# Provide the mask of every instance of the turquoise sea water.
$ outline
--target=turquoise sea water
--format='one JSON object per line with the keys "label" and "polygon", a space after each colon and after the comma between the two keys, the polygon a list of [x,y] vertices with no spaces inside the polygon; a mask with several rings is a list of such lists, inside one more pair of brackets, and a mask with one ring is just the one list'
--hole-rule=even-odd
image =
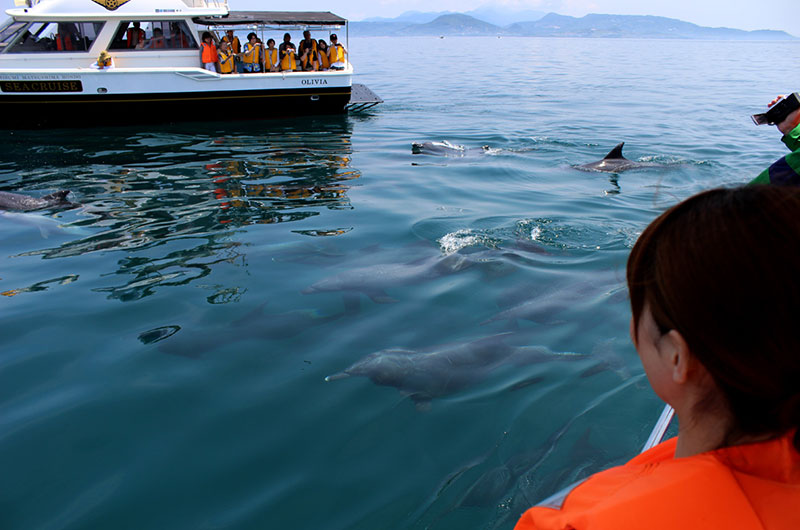
{"label": "turquoise sea water", "polygon": [[[241,122],[3,134],[0,189],[38,195],[69,188],[79,209],[0,216],[0,308],[0,528],[7,529],[162,528],[361,528],[511,528],[522,510],[579,477],[627,459],[640,449],[660,411],[629,341],[624,264],[637,235],[660,211],[697,191],[746,182],[785,152],[775,128],[755,128],[748,117],[777,94],[798,89],[787,80],[799,43],[495,38],[360,38],[349,42],[358,77],[387,101],[370,114],[254,123]],[[410,371],[382,386],[362,376],[325,381],[374,351],[403,350],[392,355]],[[614,175],[576,171],[572,166],[601,158],[621,140],[627,157],[658,166]],[[411,155],[412,140],[490,147],[486,154],[467,157]]]}

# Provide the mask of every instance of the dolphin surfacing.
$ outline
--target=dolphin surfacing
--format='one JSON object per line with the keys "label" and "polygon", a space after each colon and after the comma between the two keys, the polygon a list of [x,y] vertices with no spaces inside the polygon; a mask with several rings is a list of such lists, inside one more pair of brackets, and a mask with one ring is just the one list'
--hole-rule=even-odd
{"label": "dolphin surfacing", "polygon": [[576,166],[576,169],[588,171],[593,171],[613,173],[617,173],[631,169],[647,167],[653,167],[654,164],[633,161],[624,157],[622,153],[624,142],[617,144],[602,160]]}
{"label": "dolphin surfacing", "polygon": [[434,141],[416,142],[412,142],[412,154],[423,154],[453,157],[465,157],[485,154],[491,149],[486,145],[476,148],[468,148],[462,145],[453,144],[445,140],[439,142]]}
{"label": "dolphin surfacing", "polygon": [[70,202],[65,197],[71,192],[67,190],[61,190],[38,198],[20,194],[0,191],[0,209],[7,210],[14,210],[29,211],[55,207],[74,207],[75,203]]}

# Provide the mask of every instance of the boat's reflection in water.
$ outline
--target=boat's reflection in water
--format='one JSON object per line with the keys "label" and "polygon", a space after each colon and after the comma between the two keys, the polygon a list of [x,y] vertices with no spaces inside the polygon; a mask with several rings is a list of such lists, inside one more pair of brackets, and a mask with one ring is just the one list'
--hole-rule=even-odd
{"label": "boat's reflection in water", "polygon": [[[119,300],[136,300],[153,293],[158,287],[186,284],[208,275],[220,263],[243,264],[247,256],[243,244],[230,237],[232,232],[247,225],[292,222],[312,218],[327,210],[352,209],[346,192],[360,173],[351,164],[351,120],[344,116],[286,121],[197,124],[157,128],[138,133],[124,128],[74,132],[15,134],[7,153],[16,163],[1,165],[0,183],[10,191],[35,194],[40,190],[69,189],[82,207],[72,211],[35,214],[57,216],[58,237],[42,239],[38,247],[23,253],[48,259],[74,257],[100,251],[124,250],[115,271],[104,271],[104,275],[125,280],[98,289]],[[305,224],[295,232],[311,236],[329,236],[344,233],[348,228],[324,225],[309,227]],[[210,303],[222,303],[235,299],[240,287],[227,286],[208,298]]]}

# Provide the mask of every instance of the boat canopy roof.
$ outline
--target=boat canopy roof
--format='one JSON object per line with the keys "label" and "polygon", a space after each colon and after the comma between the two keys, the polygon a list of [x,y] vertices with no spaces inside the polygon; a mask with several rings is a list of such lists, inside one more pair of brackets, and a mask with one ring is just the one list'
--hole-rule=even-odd
{"label": "boat canopy roof", "polygon": [[95,20],[110,20],[114,19],[143,20],[158,18],[187,18],[193,16],[211,17],[223,15],[228,12],[226,0],[45,0],[37,1],[33,0],[30,7],[20,7],[7,10],[7,14],[17,20],[80,20],[84,21]]}
{"label": "boat canopy roof", "polygon": [[261,11],[230,11],[227,16],[217,17],[197,17],[193,19],[196,24],[211,26],[244,25],[263,25],[270,26],[274,25],[289,26],[342,26],[346,24],[347,20],[330,12],[295,12],[277,11],[273,12]]}

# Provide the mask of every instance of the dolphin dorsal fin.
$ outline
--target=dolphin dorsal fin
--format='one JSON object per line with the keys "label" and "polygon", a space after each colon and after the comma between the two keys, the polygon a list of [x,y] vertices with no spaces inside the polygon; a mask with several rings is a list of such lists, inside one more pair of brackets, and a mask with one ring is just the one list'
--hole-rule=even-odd
{"label": "dolphin dorsal fin", "polygon": [[622,149],[624,145],[624,142],[621,142],[610,151],[604,158],[604,160],[611,159],[622,159],[626,158],[622,155]]}

